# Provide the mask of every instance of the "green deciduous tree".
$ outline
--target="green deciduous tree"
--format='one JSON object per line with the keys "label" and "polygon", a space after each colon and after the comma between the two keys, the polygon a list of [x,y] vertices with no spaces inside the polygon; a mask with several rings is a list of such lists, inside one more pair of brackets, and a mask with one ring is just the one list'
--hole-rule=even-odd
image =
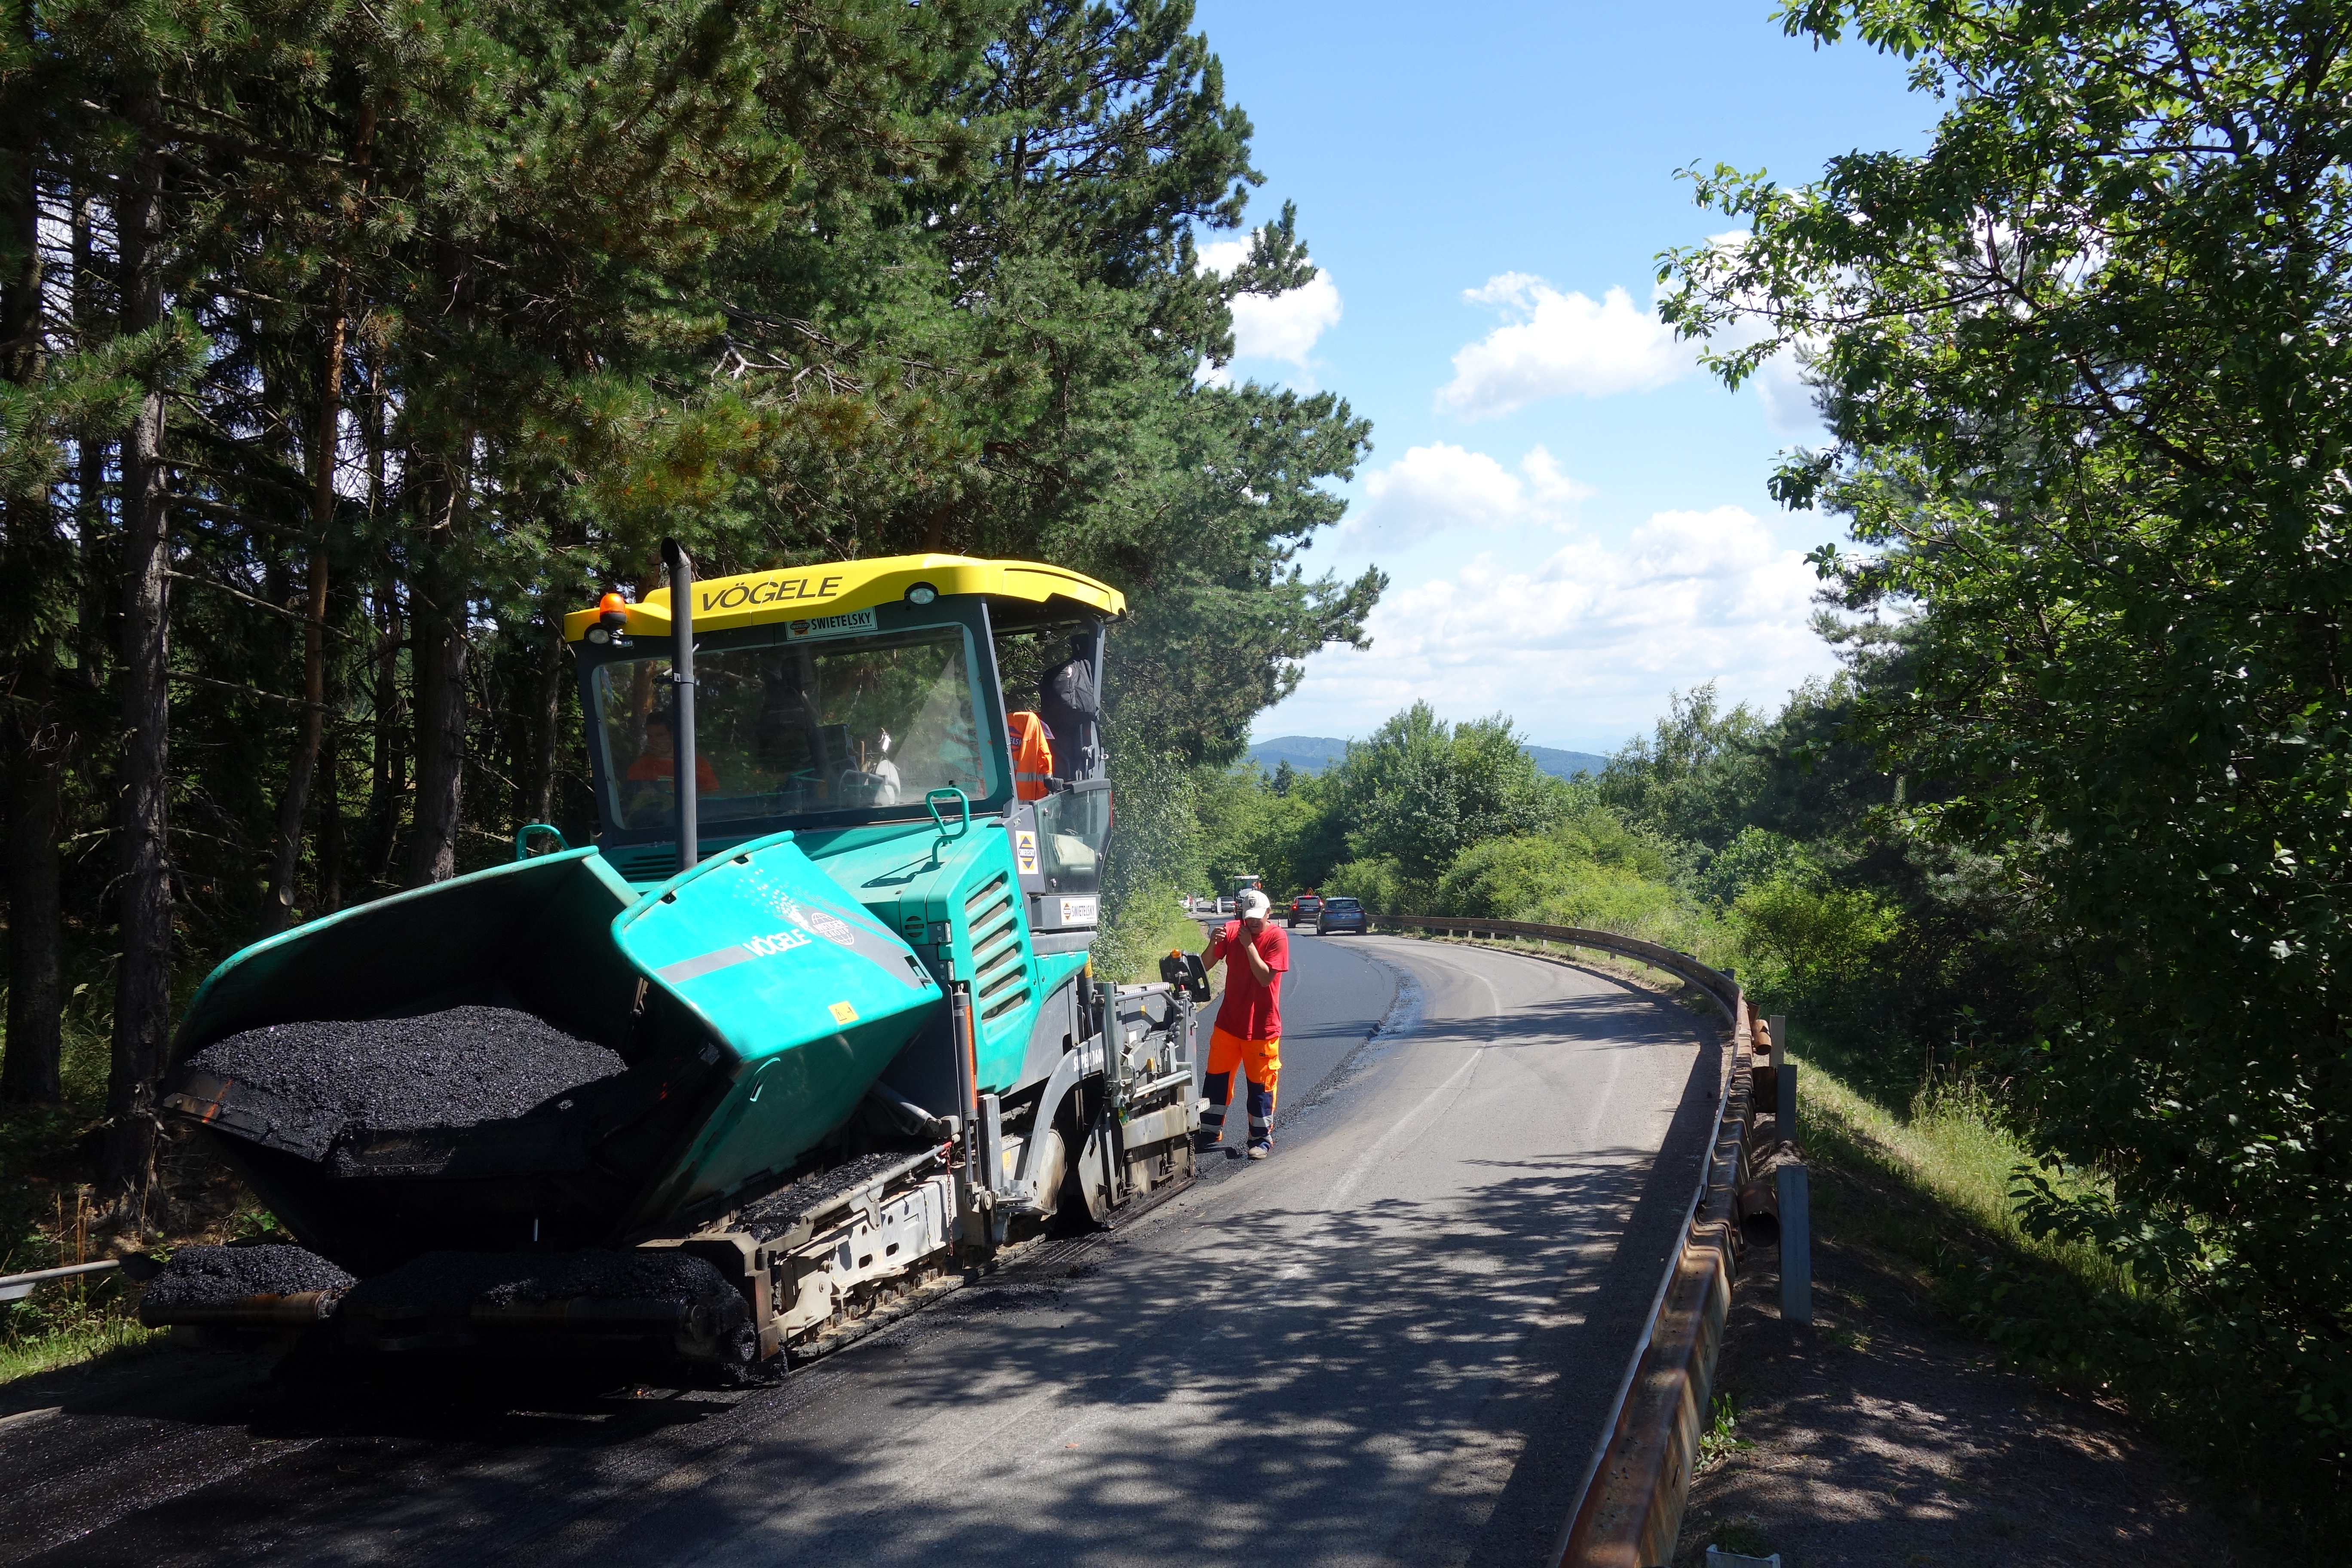
{"label": "green deciduous tree", "polygon": [[1502,715],[1453,724],[1423,701],[1392,718],[1366,742],[1352,744],[1330,784],[1336,806],[1343,814],[1351,854],[1392,857],[1408,880],[1432,885],[1471,844],[1530,831],[1543,826],[1559,808],[1558,786],[1534,764],[1510,721]]}
{"label": "green deciduous tree", "polygon": [[1763,321],[1715,362],[1734,383],[1781,345],[1799,346],[1820,385],[1834,441],[1780,471],[1780,494],[1847,515],[1862,552],[1818,558],[1852,607],[1906,606],[1901,677],[1865,683],[1855,717],[1891,770],[1934,785],[1906,808],[1915,831],[1999,863],[2044,942],[2039,1025],[2016,1057],[2050,1149],[2111,1179],[2113,1197],[2033,1188],[2037,1221],[2099,1238],[2177,1303],[2191,1342],[2230,1361],[2223,1444],[2289,1445],[2266,1480],[2310,1502],[2315,1465],[2339,1478],[2352,1440],[2352,1266],[2336,1239],[2352,1218],[2352,1038],[2347,1031],[2347,823],[2352,823],[2346,441],[2352,427],[2351,32],[2338,5],[1806,0],[1783,13],[1790,30],[1829,42],[1848,32],[1907,58],[1949,105],[1925,153],[1849,154],[1801,188],[1722,170],[1698,178],[1701,197],[1751,225],[1748,238],[1673,256],[1667,315],[1693,332]]}

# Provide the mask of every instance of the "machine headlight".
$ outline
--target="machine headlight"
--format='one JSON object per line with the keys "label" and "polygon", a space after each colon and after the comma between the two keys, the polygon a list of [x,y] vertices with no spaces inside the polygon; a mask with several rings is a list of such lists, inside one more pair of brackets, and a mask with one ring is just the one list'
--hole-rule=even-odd
{"label": "machine headlight", "polygon": [[927,583],[918,583],[908,589],[904,596],[907,602],[919,606],[928,606],[938,599],[938,591],[935,586]]}

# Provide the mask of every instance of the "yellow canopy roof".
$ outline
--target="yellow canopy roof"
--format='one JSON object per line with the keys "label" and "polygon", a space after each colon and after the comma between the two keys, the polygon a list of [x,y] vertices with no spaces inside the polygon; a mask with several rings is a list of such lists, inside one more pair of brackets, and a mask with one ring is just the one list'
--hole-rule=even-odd
{"label": "yellow canopy roof", "polygon": [[[793,567],[694,582],[693,620],[697,632],[834,616],[901,600],[917,584],[928,584],[942,596],[976,595],[1043,605],[1055,599],[1108,616],[1123,616],[1126,602],[1121,592],[1074,571],[1036,563],[923,554]],[[663,586],[628,607],[627,636],[667,637],[671,629],[671,590]],[[597,621],[598,611],[593,606],[566,615],[565,638],[578,642]]]}

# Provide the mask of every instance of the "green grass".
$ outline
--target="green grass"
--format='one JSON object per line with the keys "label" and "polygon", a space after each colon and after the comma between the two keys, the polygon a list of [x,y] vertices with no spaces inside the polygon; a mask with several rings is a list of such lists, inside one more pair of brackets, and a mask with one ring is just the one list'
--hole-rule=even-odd
{"label": "green grass", "polygon": [[1108,942],[1097,942],[1096,951],[1098,974],[1118,984],[1156,983],[1160,980],[1159,959],[1172,949],[1196,952],[1203,946],[1200,923],[1181,909],[1175,894],[1153,895],[1134,900],[1119,928]]}
{"label": "green grass", "polygon": [[86,1321],[0,1340],[0,1384],[106,1357],[153,1350],[166,1337],[164,1331],[148,1330],[126,1315],[94,1316]]}
{"label": "green grass", "polygon": [[1922,1233],[1913,1214],[1891,1208],[1861,1215],[1874,1233],[1867,1239],[1931,1263],[1921,1248],[1931,1240],[1945,1252],[1969,1232],[2014,1256],[2012,1260],[2053,1269],[2084,1290],[2101,1295],[2137,1296],[2133,1281],[2113,1259],[2084,1244],[2048,1241],[2027,1235],[2018,1222],[2009,1195],[2018,1168],[2034,1163],[2033,1152],[2000,1121],[1988,1098],[1965,1084],[1935,1086],[1916,1093],[1906,1114],[1897,1115],[1800,1054],[1792,1046],[1790,1054],[1799,1065],[1799,1139],[1810,1158],[1895,1180],[1940,1213],[1944,1225]]}
{"label": "green grass", "polygon": [[[2034,1164],[2034,1152],[1985,1095],[1964,1083],[1930,1085],[1896,1110],[1806,1058],[1800,1030],[1791,1055],[1800,1063],[1799,1145],[1813,1173],[1814,1234],[1824,1240],[1864,1247],[1916,1281],[1942,1316],[2017,1368],[2073,1394],[2123,1405],[2187,1463],[2219,1513],[2238,1528],[2301,1546],[2344,1514],[2333,1489],[2282,1486],[2262,1444],[2243,1442],[2253,1409],[2231,1394],[2243,1369],[2186,1333],[2179,1302],[2144,1287],[2111,1257],[2088,1246],[2030,1236],[2019,1222],[2010,1195],[2020,1167]],[[2060,1173],[2054,1184],[2086,1190],[2080,1173]]]}

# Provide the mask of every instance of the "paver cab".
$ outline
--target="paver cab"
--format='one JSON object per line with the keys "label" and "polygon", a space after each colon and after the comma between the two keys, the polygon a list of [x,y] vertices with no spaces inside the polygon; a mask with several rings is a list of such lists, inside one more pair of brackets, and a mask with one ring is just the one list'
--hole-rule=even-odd
{"label": "paver cab", "polygon": [[178,1033],[165,1106],[203,1124],[292,1235],[278,1290],[261,1260],[184,1249],[150,1297],[149,1321],[303,1335],[335,1352],[646,1352],[734,1369],[841,1342],[1046,1226],[1095,1224],[1139,1194],[1191,1176],[1200,1086],[1190,1021],[1201,990],[1176,967],[1156,986],[1100,984],[1088,968],[1113,812],[1098,717],[1107,629],[1125,610],[1117,590],[1053,565],[924,554],[696,580],[673,546],[670,588],[570,616],[600,823],[593,847],[567,848],[551,827],[524,827],[513,863],[344,911],[238,952],[206,980]]}

